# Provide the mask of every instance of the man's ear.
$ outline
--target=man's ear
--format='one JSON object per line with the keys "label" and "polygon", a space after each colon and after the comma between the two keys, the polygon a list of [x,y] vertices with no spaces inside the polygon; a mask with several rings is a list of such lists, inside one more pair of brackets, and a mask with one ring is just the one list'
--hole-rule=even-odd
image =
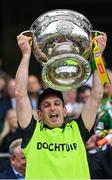
{"label": "man's ear", "polygon": [[15,163],[14,158],[15,160],[15,157],[11,155],[10,154],[9,158],[12,165],[16,164]]}
{"label": "man's ear", "polygon": [[39,110],[38,109],[37,114],[38,116],[41,121],[41,111]]}
{"label": "man's ear", "polygon": [[67,115],[67,109],[65,105],[64,110],[64,117],[68,116]]}

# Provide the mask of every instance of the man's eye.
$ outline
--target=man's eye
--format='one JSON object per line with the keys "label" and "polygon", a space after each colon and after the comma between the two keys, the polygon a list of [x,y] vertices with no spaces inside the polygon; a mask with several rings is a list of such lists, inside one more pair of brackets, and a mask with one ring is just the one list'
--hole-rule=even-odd
{"label": "man's eye", "polygon": [[47,103],[42,106],[45,108],[49,106],[50,105]]}
{"label": "man's eye", "polygon": [[56,101],[55,104],[56,105],[60,105],[62,103],[60,101]]}

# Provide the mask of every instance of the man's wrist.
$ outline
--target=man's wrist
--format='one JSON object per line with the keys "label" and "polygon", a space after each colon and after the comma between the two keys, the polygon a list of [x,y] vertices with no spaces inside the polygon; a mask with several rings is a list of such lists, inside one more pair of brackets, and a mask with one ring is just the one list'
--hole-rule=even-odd
{"label": "man's wrist", "polygon": [[26,58],[24,59],[28,58],[29,59],[31,55],[31,53],[25,53],[24,55],[23,53],[23,58]]}

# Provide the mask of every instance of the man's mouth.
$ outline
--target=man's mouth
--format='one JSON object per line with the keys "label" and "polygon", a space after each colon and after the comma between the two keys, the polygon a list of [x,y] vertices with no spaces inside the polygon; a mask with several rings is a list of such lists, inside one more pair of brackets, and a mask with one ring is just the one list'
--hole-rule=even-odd
{"label": "man's mouth", "polygon": [[51,121],[57,121],[59,116],[58,114],[52,114],[48,117],[50,117]]}

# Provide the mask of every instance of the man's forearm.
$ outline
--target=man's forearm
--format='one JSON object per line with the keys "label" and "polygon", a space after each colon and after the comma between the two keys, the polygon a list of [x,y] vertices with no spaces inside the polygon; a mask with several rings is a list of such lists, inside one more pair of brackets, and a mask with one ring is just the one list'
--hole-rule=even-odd
{"label": "man's forearm", "polygon": [[95,72],[93,74],[93,82],[92,93],[92,97],[94,100],[95,98],[98,104],[99,105],[103,96],[103,84],[102,86],[101,81],[98,74],[97,70],[95,70]]}
{"label": "man's forearm", "polygon": [[29,55],[25,55],[23,56],[20,64],[16,74],[16,91],[17,95],[19,92],[21,95],[25,95],[26,92],[27,94],[27,89],[28,77],[29,63],[30,59],[30,55],[28,54]]}
{"label": "man's forearm", "polygon": [[31,120],[32,114],[32,110],[29,98],[28,97],[27,89],[28,77],[29,61],[30,57],[29,55],[27,56],[23,56],[17,72],[16,77],[16,103],[17,115],[18,121],[20,125],[22,128],[26,128],[29,124]]}
{"label": "man's forearm", "polygon": [[99,106],[103,95],[103,87],[100,81],[97,71],[95,70],[94,74],[93,75],[93,84],[92,91],[91,95],[85,104],[82,112],[82,117],[84,121],[85,125],[88,130],[92,130],[91,129],[94,124],[96,117]]}

